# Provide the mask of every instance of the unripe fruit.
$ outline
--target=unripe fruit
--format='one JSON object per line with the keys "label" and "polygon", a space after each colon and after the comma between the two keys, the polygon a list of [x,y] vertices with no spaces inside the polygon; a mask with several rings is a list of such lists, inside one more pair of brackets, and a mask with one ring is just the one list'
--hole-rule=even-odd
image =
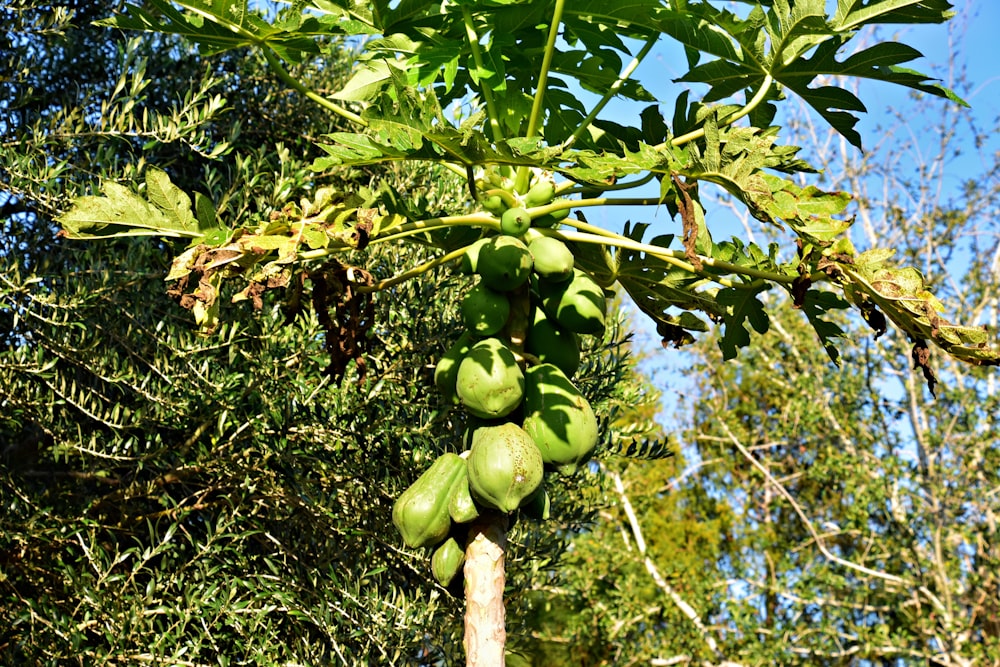
{"label": "unripe fruit", "polygon": [[[550,228],[556,226],[558,223],[567,218],[571,209],[567,206],[541,216],[536,217],[532,222],[532,226],[536,228]],[[564,198],[554,199],[552,203],[560,202],[567,203],[571,200]]]}
{"label": "unripe fruit", "polygon": [[519,236],[525,233],[531,227],[531,216],[525,208],[521,207],[515,207],[506,210],[501,217],[500,228],[503,233],[514,236]]}
{"label": "unripe fruit", "polygon": [[468,461],[469,486],[473,497],[484,506],[508,513],[516,509],[539,488],[543,480],[544,468],[541,454],[528,434],[515,424],[508,422],[497,426],[481,427],[475,431]]}
{"label": "unripe fruit", "polygon": [[526,352],[535,356],[543,363],[550,363],[555,365],[568,377],[572,377],[579,367],[581,360],[580,348],[577,334],[563,328],[547,317],[542,308],[535,306],[533,312],[532,322],[528,329],[525,347]]}
{"label": "unripe fruit", "polygon": [[534,207],[546,205],[552,202],[555,195],[555,186],[553,182],[549,180],[542,180],[531,187],[525,195],[524,200],[527,207]]}
{"label": "unripe fruit", "polygon": [[553,364],[540,364],[529,369],[526,373],[525,406],[525,418],[523,427],[539,449],[546,464],[554,465],[561,470],[574,471],[578,465],[588,460],[599,440],[598,422],[590,405],[568,378]]}
{"label": "unripe fruit", "polygon": [[503,417],[511,413],[522,401],[524,389],[524,376],[513,354],[498,338],[487,338],[473,346],[463,360],[459,368],[456,389],[461,402],[471,414],[486,419]]}
{"label": "unripe fruit", "polygon": [[477,271],[487,286],[497,291],[504,292],[514,290],[526,282],[530,276],[532,268],[531,254],[524,243],[513,236],[503,235],[490,238],[480,249],[478,254]]}
{"label": "unripe fruit", "polygon": [[460,403],[456,391],[456,385],[459,367],[462,360],[471,348],[474,342],[473,333],[466,331],[459,338],[445,353],[441,358],[435,368],[434,380],[437,388],[446,401],[456,404]]}
{"label": "unripe fruit", "polygon": [[476,273],[478,262],[479,253],[482,247],[491,240],[489,238],[481,238],[467,246],[465,254],[462,256],[459,269],[462,274],[470,275]]}
{"label": "unripe fruit", "polygon": [[467,466],[460,479],[455,481],[452,490],[452,496],[448,504],[449,513],[453,521],[458,524],[462,524],[467,523],[475,519],[479,516],[479,508],[476,506],[469,489]]}
{"label": "unripe fruit", "polygon": [[547,236],[541,236],[533,240],[527,245],[533,260],[533,269],[540,276],[552,282],[561,282],[573,278],[574,256],[567,245],[559,239]]}
{"label": "unripe fruit", "polygon": [[434,552],[431,559],[431,567],[434,578],[441,586],[447,588],[461,572],[465,559],[465,552],[463,548],[453,536],[444,541]]}
{"label": "unripe fruit", "polygon": [[480,282],[471,289],[462,300],[460,308],[464,324],[471,331],[480,336],[490,336],[500,331],[506,323],[510,312],[510,302],[505,294],[495,291]]}
{"label": "unripe fruit", "polygon": [[451,526],[449,507],[454,485],[466,469],[466,461],[454,453],[447,453],[442,455],[409,487],[400,496],[393,505],[392,520],[407,545],[415,548],[436,545],[446,538]]}
{"label": "unripe fruit", "polygon": [[547,315],[565,328],[576,333],[602,335],[605,327],[606,299],[600,286],[583,271],[576,269],[572,280],[556,283],[542,279],[538,279],[538,292]]}
{"label": "unripe fruit", "polygon": [[494,194],[483,198],[480,202],[483,209],[496,215],[500,215],[506,209],[506,205],[502,197]]}
{"label": "unripe fruit", "polygon": [[520,509],[525,516],[536,521],[543,521],[548,520],[551,516],[551,501],[543,483],[536,491],[523,502]]}

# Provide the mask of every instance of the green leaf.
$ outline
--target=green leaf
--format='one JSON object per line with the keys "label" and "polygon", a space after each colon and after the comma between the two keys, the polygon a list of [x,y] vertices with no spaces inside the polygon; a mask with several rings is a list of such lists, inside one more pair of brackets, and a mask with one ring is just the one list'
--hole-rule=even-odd
{"label": "green leaf", "polygon": [[[302,19],[282,27],[273,26],[250,8],[247,0],[147,0],[154,12],[132,4],[126,4],[127,15],[118,15],[102,21],[98,24],[129,30],[152,31],[180,35],[198,45],[205,54],[215,54],[241,47],[266,44],[283,58],[291,62],[300,62],[303,53],[319,54],[320,50],[314,36],[328,33],[328,28],[316,19]],[[174,5],[179,5],[185,12],[178,11]]]}
{"label": "green leaf", "polygon": [[952,17],[956,13],[950,10],[954,7],[948,0],[870,0],[866,2],[861,0],[838,0],[838,5],[832,24],[839,30],[852,30],[862,25],[885,24],[941,23]]}
{"label": "green leaf", "polygon": [[148,167],[145,175],[146,189],[146,195],[150,203],[159,208],[174,226],[183,229],[197,228],[198,226],[191,209],[191,201],[187,194],[171,183],[168,175],[161,170],[154,167]]}
{"label": "green leaf", "polygon": [[765,290],[766,286],[755,289],[744,289],[726,288],[719,291],[717,295],[717,302],[722,308],[722,315],[725,325],[723,335],[719,342],[725,361],[737,357],[739,348],[750,345],[750,335],[743,323],[748,322],[755,331],[762,334],[769,330],[769,320],[762,304],[756,295]]}
{"label": "green leaf", "polygon": [[862,112],[866,109],[859,99],[844,88],[828,85],[812,87],[818,77],[858,77],[893,83],[965,104],[957,95],[922,74],[898,65],[921,57],[918,51],[898,42],[877,44],[838,62],[837,57],[862,24],[898,22],[941,22],[949,16],[950,3],[913,0],[887,0],[862,4],[862,0],[840,0],[835,18],[828,22],[824,0],[803,0],[793,3],[783,0],[774,0],[766,13],[758,4],[745,19],[703,3],[688,4],[683,12],[660,19],[660,28],[688,47],[716,58],[702,65],[693,60],[690,69],[679,81],[704,83],[711,87],[703,99],[708,102],[725,99],[745,90],[758,91],[767,76],[801,97],[852,144],[861,148],[861,137],[854,128],[858,118],[853,112]]}
{"label": "green leaf", "polygon": [[849,303],[832,292],[813,290],[808,290],[805,294],[801,307],[817,335],[824,349],[833,363],[839,366],[839,352],[835,344],[835,339],[846,337],[846,332],[837,325],[824,319],[823,316],[834,309],[844,309],[849,307]]}
{"label": "green leaf", "polygon": [[89,239],[131,236],[155,236],[181,238],[196,238],[202,235],[193,216],[186,223],[178,221],[124,186],[113,182],[106,182],[102,189],[103,196],[86,196],[77,198],[70,210],[57,219],[63,228],[59,235],[73,239]]}

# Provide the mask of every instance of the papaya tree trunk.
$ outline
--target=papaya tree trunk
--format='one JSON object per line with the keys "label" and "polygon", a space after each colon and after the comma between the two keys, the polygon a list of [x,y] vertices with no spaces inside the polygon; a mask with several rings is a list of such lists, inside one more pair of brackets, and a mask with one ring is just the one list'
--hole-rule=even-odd
{"label": "papaya tree trunk", "polygon": [[465,645],[468,667],[499,667],[505,665],[505,645],[506,641],[504,593],[505,581],[505,555],[508,525],[508,515],[497,512],[487,512],[473,522],[470,528],[464,569],[466,605],[465,624]]}

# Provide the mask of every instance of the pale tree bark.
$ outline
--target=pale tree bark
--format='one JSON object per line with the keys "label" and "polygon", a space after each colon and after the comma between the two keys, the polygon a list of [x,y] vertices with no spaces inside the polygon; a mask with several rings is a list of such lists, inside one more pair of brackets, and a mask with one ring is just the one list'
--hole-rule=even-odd
{"label": "pale tree bark", "polygon": [[471,524],[467,546],[464,570],[466,604],[465,627],[465,648],[468,667],[502,667],[505,663],[505,646],[506,640],[504,595],[505,579],[505,555],[507,539],[508,516],[501,513],[486,513]]}

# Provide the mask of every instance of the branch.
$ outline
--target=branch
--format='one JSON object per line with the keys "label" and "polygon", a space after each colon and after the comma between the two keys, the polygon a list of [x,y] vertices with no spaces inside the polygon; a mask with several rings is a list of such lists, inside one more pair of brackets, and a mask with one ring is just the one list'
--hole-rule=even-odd
{"label": "branch", "polygon": [[368,123],[360,116],[354,113],[307,88],[299,81],[290,75],[274,52],[266,46],[262,46],[262,51],[268,64],[282,81],[301,94],[326,109],[346,119],[363,127],[367,127]]}
{"label": "branch", "polygon": [[[605,472],[612,480],[621,502],[622,508],[628,519],[639,553],[643,557],[645,566],[656,585],[666,594],[699,631],[710,650],[719,658],[723,657],[720,649],[715,639],[709,632],[695,609],[683,599],[669,583],[665,580],[652,560],[647,554],[646,545],[638,519],[627,495],[622,481],[619,474],[602,466]],[[725,663],[737,667],[737,663]]]}
{"label": "branch", "polygon": [[725,422],[720,422],[720,426],[725,432],[729,439],[745,458],[758,470],[783,498],[787,500],[810,534],[823,556],[830,561],[855,571],[903,586],[908,587],[912,584],[903,578],[853,563],[837,556],[828,549],[825,542],[799,504],[785,487],[776,480],[765,466],[756,459],[752,455],[733,433]]}

